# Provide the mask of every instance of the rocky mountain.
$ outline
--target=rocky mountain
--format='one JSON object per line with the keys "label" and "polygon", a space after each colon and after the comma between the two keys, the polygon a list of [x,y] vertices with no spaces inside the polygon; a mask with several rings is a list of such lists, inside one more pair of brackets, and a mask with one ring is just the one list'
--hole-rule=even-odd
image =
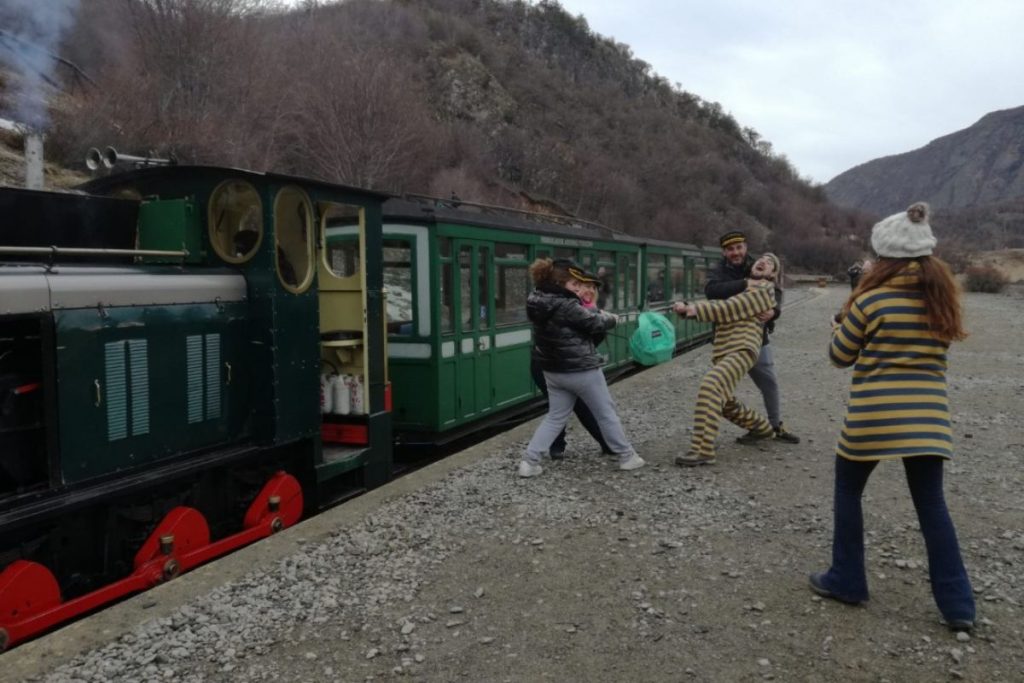
{"label": "rocky mountain", "polygon": [[941,137],[914,151],[873,160],[838,175],[824,186],[829,199],[840,205],[884,215],[898,211],[917,200],[927,200],[935,209],[960,210],[1001,204],[1024,198],[1024,106],[988,113],[969,128]]}

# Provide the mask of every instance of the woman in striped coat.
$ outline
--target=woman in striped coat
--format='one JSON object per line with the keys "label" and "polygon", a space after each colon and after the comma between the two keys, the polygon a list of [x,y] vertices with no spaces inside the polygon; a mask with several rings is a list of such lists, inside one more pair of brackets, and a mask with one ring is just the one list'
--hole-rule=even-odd
{"label": "woman in striped coat", "polygon": [[854,367],[847,413],[836,451],[834,498],[834,531],[831,569],[810,577],[811,587],[817,594],[856,605],[869,599],[864,560],[862,494],[871,473],[880,460],[901,459],[927,549],[932,592],[945,621],[953,630],[968,630],[974,625],[975,607],[971,586],[962,561],[954,527],[943,496],[943,461],[953,455],[946,382],[946,352],[951,342],[964,339],[958,288],[946,263],[931,254],[936,242],[927,221],[928,205],[919,203],[874,225],[871,244],[880,258],[863,276],[848,300],[833,333],[828,357],[836,367]]}

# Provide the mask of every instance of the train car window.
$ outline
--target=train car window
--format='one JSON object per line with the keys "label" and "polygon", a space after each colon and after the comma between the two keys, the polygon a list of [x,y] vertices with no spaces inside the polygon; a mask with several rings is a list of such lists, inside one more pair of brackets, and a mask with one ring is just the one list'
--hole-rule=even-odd
{"label": "train car window", "polygon": [[524,261],[527,259],[528,245],[523,244],[497,243],[494,246],[495,259],[501,259],[520,260]]}
{"label": "train car window", "polygon": [[576,250],[572,248],[568,247],[556,247],[554,250],[554,258],[569,258],[576,259],[577,257]]}
{"label": "train car window", "polygon": [[619,254],[619,261],[618,275],[619,283],[619,295],[616,301],[619,309],[627,309],[636,307],[636,298],[639,287],[635,255],[625,254]]}
{"label": "train car window", "polygon": [[450,261],[446,261],[441,264],[440,301],[441,301],[440,320],[440,329],[442,334],[454,332],[453,300],[452,289],[452,265]]}
{"label": "train car window", "polygon": [[227,180],[219,185],[213,192],[209,201],[208,224],[210,242],[219,257],[228,263],[242,263],[248,261],[256,252],[263,238],[263,217],[262,204],[258,193],[249,183],[238,180]]}
{"label": "train car window", "polygon": [[416,329],[415,321],[413,258],[413,247],[409,241],[402,239],[385,239],[383,243],[383,273],[384,285],[387,291],[387,325],[389,334],[412,335]]}
{"label": "train car window", "polygon": [[303,191],[297,188],[287,187],[278,192],[274,208],[274,230],[277,274],[282,286],[288,291],[299,293],[309,288],[313,278],[313,259],[311,234],[312,230],[312,207],[308,198]]}
{"label": "train car window", "polygon": [[474,329],[472,310],[472,246],[463,246],[459,251],[459,276],[461,329],[466,332]]}
{"label": "train car window", "polygon": [[649,254],[646,272],[647,285],[646,298],[648,303],[653,303],[664,302],[666,299],[666,272],[665,259],[664,255]]}
{"label": "train car window", "polygon": [[516,264],[500,263],[496,266],[497,274],[497,289],[495,305],[495,316],[497,325],[502,326],[521,324],[527,322],[526,301],[531,285],[526,264]]}
{"label": "train car window", "polygon": [[611,252],[598,252],[597,257],[596,274],[601,283],[598,294],[598,300],[597,304],[600,309],[612,310],[615,306],[615,294],[616,290],[615,273],[616,271],[614,257]]}
{"label": "train car window", "polygon": [[687,298],[686,287],[684,259],[682,257],[672,256],[669,261],[670,265],[670,275],[671,295],[669,300],[674,301],[681,301]]}
{"label": "train car window", "polygon": [[478,249],[478,260],[477,264],[478,278],[478,290],[479,312],[477,326],[480,330],[487,329],[490,325],[490,303],[492,300],[491,275],[488,255],[490,251],[490,246],[480,246]]}
{"label": "train car window", "polygon": [[438,251],[439,255],[444,258],[451,258],[451,242],[450,238],[443,236],[437,237]]}
{"label": "train car window", "polygon": [[707,279],[707,267],[706,263],[702,261],[695,261],[693,270],[694,290],[694,295],[701,296],[704,294],[704,289]]}

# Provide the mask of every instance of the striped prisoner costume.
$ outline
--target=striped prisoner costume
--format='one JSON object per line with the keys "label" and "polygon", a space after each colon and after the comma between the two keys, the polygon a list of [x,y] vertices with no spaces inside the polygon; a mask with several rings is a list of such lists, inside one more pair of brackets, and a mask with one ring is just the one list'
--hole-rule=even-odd
{"label": "striped prisoner costume", "polygon": [[763,324],[754,316],[775,307],[774,284],[766,280],[763,285],[722,300],[695,302],[697,320],[715,322],[712,357],[713,367],[704,376],[699,387],[694,416],[694,427],[690,449],[691,453],[709,458],[715,457],[714,443],[718,433],[720,417],[725,417],[742,428],[760,433],[769,432],[773,429],[767,418],[737,401],[734,396],[735,387],[756,363],[762,344]]}
{"label": "striped prisoner costume", "polygon": [[834,333],[829,350],[830,362],[839,367],[854,367],[847,411],[836,454],[849,460],[868,461],[926,455],[950,458],[952,454],[952,439],[946,383],[946,354],[949,344],[931,336],[916,262],[911,262],[906,270],[874,289],[859,295]]}

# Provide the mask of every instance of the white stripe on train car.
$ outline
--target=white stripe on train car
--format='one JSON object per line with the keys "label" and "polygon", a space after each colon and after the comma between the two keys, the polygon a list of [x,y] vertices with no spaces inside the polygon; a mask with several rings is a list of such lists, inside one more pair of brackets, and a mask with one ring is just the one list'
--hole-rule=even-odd
{"label": "white stripe on train car", "polygon": [[514,331],[500,333],[495,336],[495,347],[500,348],[531,342],[532,337],[530,329],[523,329]]}
{"label": "white stripe on train car", "polygon": [[395,343],[393,342],[388,344],[388,354],[389,358],[424,359],[428,359],[432,357],[431,345],[427,343]]}

